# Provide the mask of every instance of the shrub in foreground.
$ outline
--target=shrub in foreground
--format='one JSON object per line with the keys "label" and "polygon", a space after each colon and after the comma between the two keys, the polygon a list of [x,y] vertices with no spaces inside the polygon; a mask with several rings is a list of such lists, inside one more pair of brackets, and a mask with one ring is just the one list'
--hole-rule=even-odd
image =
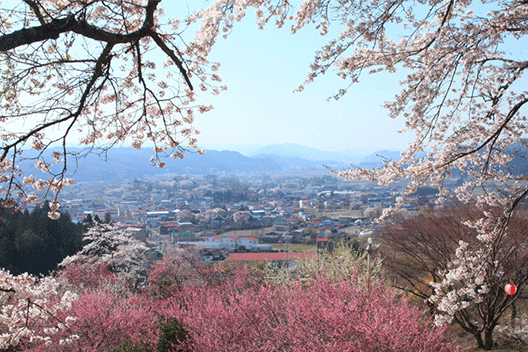
{"label": "shrub in foreground", "polygon": [[26,343],[26,351],[112,351],[119,352],[162,351],[197,352],[216,351],[286,351],[290,352],[325,351],[331,352],[410,351],[423,352],[451,350],[451,345],[444,339],[444,329],[433,327],[429,318],[424,316],[419,309],[397,296],[394,290],[375,282],[368,291],[364,282],[354,274],[336,278],[320,274],[308,281],[295,281],[283,284],[266,281],[240,267],[224,266],[201,267],[177,280],[170,280],[170,270],[152,271],[164,274],[159,293],[153,285],[139,293],[123,295],[119,290],[113,289],[115,282],[106,278],[93,288],[86,285],[68,311],[56,315],[54,319],[65,321],[65,316],[74,317],[59,329],[41,331],[53,335],[47,343]]}
{"label": "shrub in foreground", "polygon": [[311,351],[362,351],[450,351],[452,346],[444,339],[444,329],[432,327],[429,318],[424,317],[420,311],[405,300],[398,298],[393,290],[376,286],[368,292],[363,284],[344,279],[333,280],[320,276],[308,285],[296,284],[287,286],[255,281],[248,277],[225,281],[216,286],[190,285],[184,287],[183,299],[166,300],[160,310],[186,324],[191,332],[194,351],[288,351],[292,352]]}

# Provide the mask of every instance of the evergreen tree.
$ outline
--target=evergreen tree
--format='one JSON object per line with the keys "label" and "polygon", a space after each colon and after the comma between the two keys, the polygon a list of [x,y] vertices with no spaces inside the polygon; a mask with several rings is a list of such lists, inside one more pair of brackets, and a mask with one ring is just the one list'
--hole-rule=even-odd
{"label": "evergreen tree", "polygon": [[49,206],[46,204],[41,207],[36,207],[30,213],[27,209],[23,211],[4,211],[0,223],[0,267],[5,269],[16,275],[26,272],[34,275],[45,274],[56,269],[58,263],[68,256],[74,254],[82,248],[82,234],[84,230],[82,225],[73,223],[69,214],[61,211],[61,217],[57,220],[50,219],[47,214],[50,210]]}

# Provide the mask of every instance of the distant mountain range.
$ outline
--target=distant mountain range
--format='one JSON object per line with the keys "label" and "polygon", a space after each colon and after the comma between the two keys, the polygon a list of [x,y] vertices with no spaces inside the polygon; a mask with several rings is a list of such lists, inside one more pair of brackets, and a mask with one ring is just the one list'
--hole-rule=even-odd
{"label": "distant mountain range", "polygon": [[[330,152],[301,146],[293,144],[284,144],[265,147],[247,156],[235,151],[227,151],[207,150],[204,156],[196,153],[186,153],[185,159],[162,159],[167,165],[161,169],[149,164],[150,157],[154,155],[152,149],[146,148],[139,150],[124,147],[113,148],[104,156],[89,154],[75,162],[69,158],[68,167],[69,177],[73,176],[78,181],[112,181],[137,178],[152,177],[167,174],[181,175],[186,174],[202,175],[213,174],[257,174],[287,172],[319,169],[323,170],[325,165],[337,168],[345,168],[353,164],[364,167],[371,167],[380,166],[383,159],[379,156],[398,158],[400,153],[391,151],[382,151],[366,155],[354,154],[354,152]],[[34,167],[32,161],[26,160],[21,165],[27,174],[33,174],[37,177],[44,177],[42,173]],[[24,156],[28,158],[37,154],[31,151],[25,151]],[[56,172],[60,171],[56,164],[51,170]],[[81,151],[72,147],[70,150]]]}
{"label": "distant mountain range", "polygon": [[[265,147],[255,150],[249,155],[244,155],[237,151],[227,151],[207,150],[204,156],[196,153],[186,153],[185,159],[164,159],[166,166],[161,169],[150,164],[149,160],[154,154],[151,148],[146,148],[139,150],[124,147],[113,148],[104,156],[89,154],[75,163],[73,158],[68,159],[68,166],[67,177],[73,177],[78,181],[112,181],[168,175],[249,174],[259,175],[268,173],[295,172],[301,172],[309,170],[317,170],[324,171],[324,165],[339,169],[355,166],[370,168],[381,166],[383,159],[399,160],[401,152],[385,150],[364,154],[366,150],[335,152],[325,151],[293,144],[282,144]],[[509,168],[515,174],[523,173],[528,174],[528,149],[521,144],[509,146],[507,151],[515,157],[510,163]],[[27,175],[33,174],[37,177],[42,178],[47,176],[42,173],[33,166],[33,160],[22,161],[20,165]],[[34,151],[24,151],[23,156],[27,158],[38,154]],[[54,165],[51,170],[58,173],[60,165]],[[81,149],[69,148],[80,153]]]}
{"label": "distant mountain range", "polygon": [[337,152],[331,151],[326,151],[303,146],[296,144],[286,143],[288,144],[277,144],[264,147],[261,148],[248,154],[248,156],[255,157],[260,157],[261,155],[270,156],[275,156],[287,158],[295,158],[310,161],[316,161],[326,163],[346,163],[348,164],[361,162],[363,158],[367,153],[359,153],[355,151],[341,151]]}
{"label": "distant mountain range", "polygon": [[295,144],[278,144],[264,147],[248,155],[255,157],[272,159],[281,165],[296,166],[315,166],[323,164],[336,167],[353,165],[368,168],[377,167],[381,166],[384,159],[400,160],[400,151],[394,151],[384,150],[372,152],[370,149],[362,149],[347,151],[338,151],[340,152],[326,151],[302,146]]}

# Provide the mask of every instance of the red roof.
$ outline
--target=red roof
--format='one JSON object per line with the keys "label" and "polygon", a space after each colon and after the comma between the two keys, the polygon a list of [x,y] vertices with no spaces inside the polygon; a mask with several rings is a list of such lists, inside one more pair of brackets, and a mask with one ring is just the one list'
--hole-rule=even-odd
{"label": "red roof", "polygon": [[316,252],[297,252],[293,253],[289,252],[264,252],[262,253],[230,253],[228,259],[228,260],[241,261],[274,261],[295,260],[312,259],[316,257]]}
{"label": "red roof", "polygon": [[330,240],[327,238],[317,238],[316,241],[319,242],[326,242]]}
{"label": "red roof", "polygon": [[252,241],[258,241],[256,242],[260,241],[256,238],[252,237],[246,237],[245,239]]}

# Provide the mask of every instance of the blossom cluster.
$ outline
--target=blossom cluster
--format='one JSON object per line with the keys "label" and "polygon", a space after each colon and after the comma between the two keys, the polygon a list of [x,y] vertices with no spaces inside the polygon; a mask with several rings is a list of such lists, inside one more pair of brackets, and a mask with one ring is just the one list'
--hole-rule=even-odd
{"label": "blossom cluster", "polygon": [[489,292],[489,277],[490,269],[486,263],[482,259],[484,255],[482,248],[475,250],[468,247],[468,243],[461,240],[455,254],[456,258],[450,263],[450,268],[444,273],[440,273],[445,279],[440,282],[431,282],[434,292],[429,299],[430,303],[434,303],[438,312],[435,316],[435,323],[439,326],[451,323],[458,312],[467,308],[471,305],[481,303]]}
{"label": "blossom cluster", "polygon": [[26,273],[15,276],[4,270],[0,270],[0,348],[5,349],[17,345],[20,341],[39,342],[49,345],[53,343],[54,337],[59,331],[64,332],[69,342],[78,339],[77,335],[68,332],[68,326],[75,321],[75,317],[66,315],[63,321],[56,321],[56,315],[70,310],[78,296],[67,290],[58,298],[58,281],[51,277],[46,277],[38,279]]}

